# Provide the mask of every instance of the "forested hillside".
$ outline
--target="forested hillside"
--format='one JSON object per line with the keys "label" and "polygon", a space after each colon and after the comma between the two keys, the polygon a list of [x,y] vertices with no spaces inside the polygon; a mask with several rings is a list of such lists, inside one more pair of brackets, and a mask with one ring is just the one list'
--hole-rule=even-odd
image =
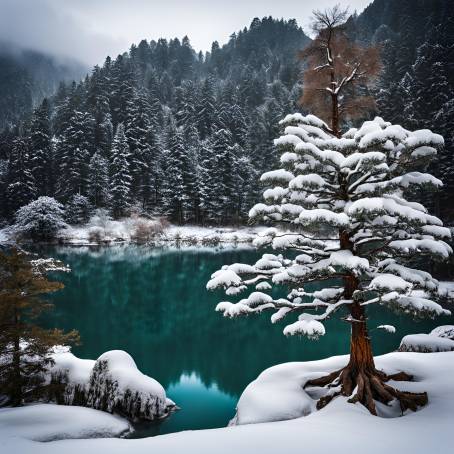
{"label": "forested hillside", "polygon": [[69,81],[83,77],[86,69],[83,65],[73,61],[60,61],[53,57],[35,51],[19,49],[8,43],[0,42],[0,128],[2,129],[24,119],[43,98],[54,94],[61,81]]}
{"label": "forested hillside", "polygon": [[[115,59],[108,58],[80,83],[62,84],[56,94],[36,109],[32,118],[18,129],[6,129],[0,137],[0,172],[4,219],[10,221],[18,208],[41,195],[52,195],[65,204],[72,222],[83,221],[87,214],[78,219],[73,213],[87,213],[94,208],[105,207],[117,218],[129,214],[131,210],[166,216],[173,222],[184,223],[222,224],[244,222],[249,208],[258,198],[261,190],[258,178],[263,172],[277,167],[278,158],[272,140],[280,135],[278,122],[288,113],[306,109],[297,102],[301,96],[301,64],[297,54],[310,40],[294,20],[287,21],[265,18],[253,20],[250,27],[232,35],[228,43],[221,47],[216,41],[208,54],[196,53],[188,38],[169,40],[143,41]],[[376,0],[359,16],[352,16],[348,22],[348,34],[359,42],[381,45],[383,68],[373,93],[377,101],[377,113],[386,119],[412,129],[429,128],[445,136],[446,146],[432,171],[447,183],[439,197],[432,200],[432,206],[445,220],[452,221],[454,217],[454,203],[449,195],[454,190],[453,141],[454,87],[453,54],[454,30],[449,0]]]}
{"label": "forested hillside", "polygon": [[265,18],[253,20],[249,28],[232,35],[228,43],[221,47],[214,41],[211,51],[205,55],[193,51],[188,38],[142,42],[114,60],[107,58],[103,66],[94,68],[90,76],[81,83],[61,86],[50,102],[46,101],[35,111],[27,136],[12,140],[9,147],[4,147],[9,155],[9,168],[4,178],[6,216],[11,216],[15,210],[38,195],[51,194],[66,204],[89,202],[94,207],[110,207],[116,217],[124,216],[131,206],[155,214],[167,215],[174,222],[228,223],[243,220],[258,191],[257,176],[274,165],[277,158],[271,142],[278,134],[278,122],[287,112],[295,110],[300,93],[297,51],[304,47],[308,39],[296,22]]}
{"label": "forested hillside", "polygon": [[438,158],[432,172],[443,180],[444,187],[432,204],[432,208],[447,221],[452,222],[454,218],[454,202],[452,196],[454,189],[454,31],[453,2],[449,0],[375,0],[361,15],[350,19],[351,35],[360,42],[381,44],[383,69],[375,94],[379,114],[390,121],[411,129],[427,128],[441,134],[445,139],[445,148]]}

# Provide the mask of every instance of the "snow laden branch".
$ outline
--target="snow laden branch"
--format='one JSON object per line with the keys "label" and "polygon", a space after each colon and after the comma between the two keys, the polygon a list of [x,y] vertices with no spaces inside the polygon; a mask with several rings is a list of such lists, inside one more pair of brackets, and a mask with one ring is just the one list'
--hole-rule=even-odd
{"label": "snow laden branch", "polygon": [[[271,322],[276,323],[293,315],[297,316],[284,329],[284,335],[304,335],[314,339],[325,334],[324,321],[341,309],[378,304],[416,316],[436,316],[450,313],[438,304],[439,284],[430,274],[417,268],[425,259],[445,260],[452,251],[447,242],[450,238],[450,231],[420,203],[409,200],[414,189],[438,189],[442,182],[424,171],[443,143],[443,138],[428,130],[410,131],[379,118],[366,122],[358,129],[351,129],[338,138],[328,133],[326,123],[312,115],[293,114],[280,121],[285,133],[274,142],[281,151],[281,168],[263,174],[261,180],[267,188],[264,192],[264,203],[257,204],[250,211],[250,219],[277,225],[259,234],[253,243],[258,247],[274,248],[279,254],[265,254],[254,265],[242,264],[227,265],[214,273],[206,288],[211,290],[222,288],[232,301],[222,301],[215,308],[229,318],[267,311],[272,311]],[[270,294],[274,286],[290,289],[284,297],[276,298]],[[352,316],[345,319],[353,324],[365,321]],[[316,282],[324,289],[315,291],[309,289]]]}

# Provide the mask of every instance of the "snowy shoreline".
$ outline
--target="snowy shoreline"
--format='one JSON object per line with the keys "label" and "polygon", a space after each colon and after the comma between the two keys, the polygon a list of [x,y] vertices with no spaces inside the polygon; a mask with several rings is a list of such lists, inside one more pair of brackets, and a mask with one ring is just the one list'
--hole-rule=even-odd
{"label": "snowy shoreline", "polygon": [[[117,221],[110,220],[102,225],[93,224],[89,223],[83,226],[70,226],[59,231],[54,241],[38,244],[51,244],[69,246],[115,246],[125,244],[141,244],[153,247],[177,246],[181,247],[202,246],[206,247],[223,245],[232,246],[252,247],[252,243],[257,234],[267,228],[262,226],[218,227],[206,227],[190,225],[179,226],[175,225],[168,226],[146,238],[136,238],[134,232],[136,227],[133,220],[129,218]],[[14,243],[14,235],[12,227],[0,230],[0,244]]]}
{"label": "snowy shoreline", "polygon": [[[367,454],[380,454],[387,451],[416,454],[431,452],[450,452],[452,417],[454,409],[454,383],[451,379],[454,373],[454,352],[432,353],[410,353],[396,352],[376,357],[377,367],[386,371],[403,370],[414,375],[416,379],[412,382],[397,382],[392,384],[414,392],[427,391],[429,395],[429,404],[415,413],[408,413],[404,417],[384,418],[371,416],[363,406],[348,403],[347,398],[339,397],[321,411],[316,411],[302,417],[306,407],[300,403],[312,398],[302,390],[301,383],[311,374],[321,374],[335,369],[347,361],[347,356],[342,356],[302,363],[295,362],[275,366],[263,372],[244,392],[238,407],[244,418],[249,424],[210,430],[188,431],[155,437],[133,440],[117,438],[83,438],[95,420],[97,427],[105,427],[105,435],[114,431],[108,428],[113,424],[115,430],[125,429],[112,416],[101,412],[87,411],[93,417],[89,419],[67,417],[60,420],[59,429],[65,439],[43,443],[37,442],[52,430],[55,412],[45,406],[24,424],[21,415],[34,407],[0,410],[0,440],[5,452],[27,454],[81,453],[88,454],[103,452],[114,454],[133,452],[137,454],[155,452],[224,454],[233,452],[269,454],[284,451],[293,452],[296,439],[304,440],[304,447],[307,452],[336,452],[340,454],[356,452],[358,446],[367,446]],[[53,407],[54,411],[81,411],[78,407]],[[427,427],[431,427],[431,437],[427,437]],[[287,421],[269,422],[278,420],[287,419]],[[326,436],[328,426],[330,436]]]}

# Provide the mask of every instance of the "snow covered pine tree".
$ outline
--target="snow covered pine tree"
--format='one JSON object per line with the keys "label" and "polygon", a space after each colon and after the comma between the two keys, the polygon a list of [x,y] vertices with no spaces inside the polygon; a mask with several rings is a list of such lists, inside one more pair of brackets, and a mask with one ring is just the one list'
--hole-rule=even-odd
{"label": "snow covered pine tree", "polygon": [[[339,137],[333,136],[325,122],[312,115],[293,114],[286,117],[280,124],[285,127],[285,134],[274,142],[282,150],[281,163],[283,168],[262,174],[261,181],[270,186],[264,193],[265,203],[258,203],[250,212],[250,219],[274,223],[282,229],[270,228],[256,237],[255,245],[289,251],[289,258],[282,255],[266,254],[253,265],[233,264],[216,271],[207,285],[208,289],[224,288],[227,295],[236,295],[252,287],[256,290],[237,303],[222,302],[215,308],[229,318],[270,310],[275,311],[270,320],[274,323],[291,314],[298,314],[298,320],[284,327],[284,335],[305,335],[313,339],[325,334],[323,322],[341,309],[350,314],[342,319],[351,324],[351,345],[349,362],[345,367],[326,376],[307,381],[306,387],[326,386],[328,390],[316,405],[321,409],[337,395],[351,396],[350,402],[360,402],[373,414],[377,414],[376,401],[384,403],[399,402],[401,410],[414,409],[427,402],[427,394],[401,391],[386,384],[389,380],[412,380],[411,376],[403,372],[391,375],[376,369],[367,328],[366,310],[370,305],[377,304],[418,316],[450,314],[436,302],[439,284],[428,272],[413,268],[412,262],[427,258],[446,259],[452,251],[444,239],[450,238],[450,230],[420,204],[406,199],[414,187],[440,187],[442,183],[430,174],[417,172],[417,168],[426,165],[443,144],[443,137],[428,130],[410,131],[377,118],[365,122],[360,129],[351,129]],[[264,291],[271,289],[273,285],[282,285],[292,289],[287,297],[275,299]],[[323,282],[326,288],[311,292],[304,285]]]}

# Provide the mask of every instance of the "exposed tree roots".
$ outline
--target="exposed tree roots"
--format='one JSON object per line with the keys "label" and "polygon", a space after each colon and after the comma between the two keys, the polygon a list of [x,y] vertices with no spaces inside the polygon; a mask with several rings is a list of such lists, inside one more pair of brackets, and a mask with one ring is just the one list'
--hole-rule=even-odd
{"label": "exposed tree roots", "polygon": [[[304,388],[309,387],[316,387],[341,388],[320,398],[317,403],[317,409],[323,408],[334,398],[339,395],[350,396],[349,402],[354,403],[359,402],[367,408],[372,415],[377,415],[375,401],[388,405],[395,399],[399,402],[402,413],[409,409],[415,412],[418,407],[426,405],[428,401],[427,393],[415,393],[404,391],[400,391],[390,386],[386,382],[391,380],[398,381],[411,381],[413,377],[403,372],[391,375],[388,375],[374,367],[357,369],[347,365],[346,367],[322,377],[310,380],[305,384]],[[357,392],[352,396],[354,389]]]}

